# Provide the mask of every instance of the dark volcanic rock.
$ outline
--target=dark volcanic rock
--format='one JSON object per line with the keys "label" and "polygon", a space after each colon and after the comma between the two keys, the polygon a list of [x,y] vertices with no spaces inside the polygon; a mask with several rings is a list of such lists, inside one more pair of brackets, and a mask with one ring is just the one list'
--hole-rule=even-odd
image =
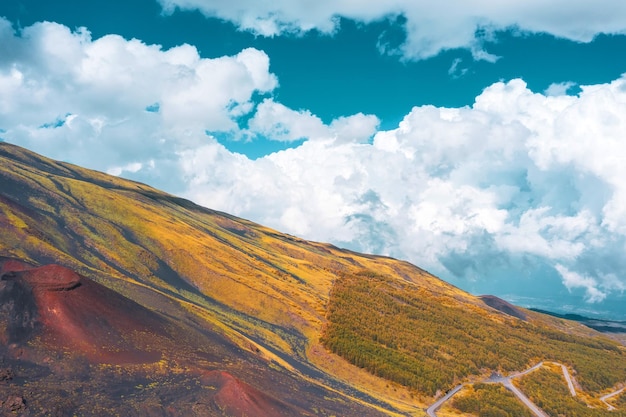
{"label": "dark volcanic rock", "polygon": [[5,279],[10,274],[4,274],[0,283],[0,340],[5,345],[24,342],[31,338],[40,326],[38,309],[33,295],[31,290],[18,282],[11,280]]}
{"label": "dark volcanic rock", "polygon": [[14,395],[15,396],[9,396],[6,400],[2,402],[1,406],[4,411],[8,411],[12,413],[17,413],[26,410],[26,405],[25,401],[22,397]]}
{"label": "dark volcanic rock", "polygon": [[18,283],[14,280],[16,272],[23,271],[33,268],[30,264],[12,258],[0,257],[0,341],[6,344],[21,342],[30,338],[38,326],[38,310],[31,290],[23,285]]}
{"label": "dark volcanic rock", "polygon": [[4,369],[0,369],[0,381],[9,381],[13,379],[15,375],[14,371],[10,368],[2,368]]}

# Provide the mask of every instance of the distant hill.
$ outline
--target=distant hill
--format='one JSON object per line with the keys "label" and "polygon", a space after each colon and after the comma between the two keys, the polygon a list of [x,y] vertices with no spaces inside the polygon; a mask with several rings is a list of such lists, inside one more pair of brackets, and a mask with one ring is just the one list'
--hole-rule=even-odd
{"label": "distant hill", "polygon": [[527,316],[521,308],[517,307],[498,297],[491,295],[484,295],[479,297],[489,306],[497,310],[514,317],[518,318],[522,320],[527,320]]}
{"label": "distant hill", "polygon": [[581,315],[568,313],[569,314],[561,314],[540,309],[532,308],[531,310],[541,313],[564,319],[575,321],[583,324],[586,326],[603,333],[626,333],[626,321],[617,321],[598,319],[586,317]]}
{"label": "distant hill", "polygon": [[626,381],[626,353],[622,345],[576,322],[523,309],[491,296],[475,297],[404,261],[347,251],[328,244],[303,240],[228,214],[211,210],[147,186],[47,158],[16,146],[0,142],[0,413],[21,415],[228,416],[420,416],[435,399],[459,383],[480,380],[495,371],[510,372],[524,369],[544,359],[562,363],[575,370],[579,388],[593,396]]}

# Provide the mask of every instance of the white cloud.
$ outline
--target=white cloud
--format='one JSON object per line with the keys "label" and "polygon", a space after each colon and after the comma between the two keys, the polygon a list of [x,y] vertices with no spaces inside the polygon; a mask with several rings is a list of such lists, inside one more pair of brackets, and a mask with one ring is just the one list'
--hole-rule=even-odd
{"label": "white cloud", "polygon": [[329,138],[330,134],[327,126],[325,126],[321,119],[307,110],[297,111],[291,109],[270,99],[266,99],[258,105],[257,111],[254,116],[249,122],[249,126],[252,131],[262,135],[272,140],[285,141],[293,141],[306,138],[318,139]]}
{"label": "white cloud", "polygon": [[150,159],[171,158],[168,154],[208,141],[203,131],[233,131],[239,129],[235,119],[253,109],[252,94],[271,92],[277,85],[277,78],[269,72],[269,59],[264,52],[247,48],[236,55],[212,59],[201,59],[195,47],[184,45],[166,50],[156,45],[147,45],[136,39],[128,40],[112,34],[94,40],[85,28],[72,32],[67,27],[53,23],[38,23],[22,30],[20,36],[13,32],[6,20],[0,18],[0,43],[5,53],[0,58],[0,127],[6,140],[36,149],[53,157],[87,165],[105,171],[131,171],[141,163],[148,168]]}
{"label": "white cloud", "polygon": [[513,28],[517,31],[543,33],[587,43],[600,33],[613,34],[626,34],[626,3],[612,0],[600,0],[593,2],[582,0],[555,0],[548,2],[537,0],[519,0],[503,2],[488,2],[481,0],[438,2],[423,0],[369,0],[357,2],[350,0],[322,0],[314,2],[296,2],[289,0],[277,0],[270,2],[261,2],[254,0],[233,1],[219,0],[159,0],[165,11],[170,12],[176,8],[187,9],[198,9],[207,16],[228,20],[234,23],[241,29],[265,36],[273,36],[285,33],[301,33],[314,29],[328,34],[337,30],[339,16],[367,23],[403,14],[406,19],[406,42],[401,48],[401,53],[408,59],[419,59],[431,57],[446,49],[465,48],[471,50],[474,58],[493,61],[498,58],[483,50],[481,45],[482,39],[488,38],[493,31]]}
{"label": "white cloud", "polygon": [[[501,279],[502,268],[518,271],[541,271],[546,265],[559,273],[568,288],[584,288],[589,301],[598,302],[612,292],[624,290],[626,282],[619,273],[626,265],[619,249],[626,246],[626,190],[625,179],[626,143],[622,138],[626,128],[626,79],[621,78],[611,83],[583,88],[579,96],[552,97],[531,92],[521,80],[493,84],[477,97],[474,106],[458,108],[415,107],[394,130],[378,132],[371,143],[311,140],[298,147],[253,161],[239,160],[222,172],[217,161],[186,170],[201,170],[204,180],[189,187],[186,195],[204,204],[234,213],[307,238],[335,242],[358,250],[373,251],[407,259],[438,274],[476,279]],[[308,113],[286,109],[285,122],[300,117],[317,121],[314,125],[327,135],[330,128]],[[276,115],[273,124],[282,120]]]}
{"label": "white cloud", "polygon": [[559,273],[562,276],[564,285],[570,290],[574,288],[583,288],[586,294],[585,296],[587,301],[593,303],[600,302],[606,298],[607,294],[598,288],[599,284],[595,279],[585,275],[585,276],[579,274],[571,271],[558,263],[555,268]]}
{"label": "white cloud", "polygon": [[544,92],[545,95],[550,96],[559,96],[566,95],[570,89],[576,85],[576,83],[569,81],[565,82],[557,83],[552,83]]}
{"label": "white cloud", "polygon": [[448,70],[448,74],[453,78],[460,78],[464,76],[467,72],[470,69],[466,68],[461,68],[460,65],[461,65],[463,60],[460,58],[455,58],[452,62],[451,66]]}
{"label": "white cloud", "polygon": [[365,115],[361,113],[346,117],[340,117],[334,120],[328,125],[324,124],[322,120],[307,110],[296,111],[270,99],[265,99],[257,108],[255,115],[249,122],[250,133],[262,135],[268,139],[288,142],[302,139],[317,140],[334,140],[342,142],[366,142],[374,135],[379,124],[379,119],[373,115]]}
{"label": "white cloud", "polygon": [[594,226],[596,222],[593,216],[587,211],[580,212],[573,216],[563,215],[550,215],[551,207],[541,207],[537,208],[530,208],[520,216],[518,225],[508,225],[498,239],[500,246],[507,251],[513,253],[523,253],[536,255],[548,259],[563,260],[575,260],[585,249],[585,235],[598,233]]}
{"label": "white cloud", "polygon": [[[46,22],[27,28],[17,37],[2,18],[0,23],[0,116],[0,130],[4,139],[53,157],[140,180],[190,198],[209,207],[242,216],[289,233],[407,259],[444,277],[506,280],[501,271],[541,271],[543,267],[558,272],[566,287],[586,289],[588,301],[596,301],[625,289],[623,250],[626,246],[626,146],[626,77],[607,84],[581,87],[579,96],[550,96],[531,92],[522,80],[495,83],[484,90],[470,107],[448,108],[425,106],[412,108],[395,130],[377,131],[378,118],[360,113],[326,123],[307,110],[292,110],[269,97],[256,107],[251,97],[256,93],[271,93],[279,81],[269,72],[269,59],[263,52],[249,48],[230,58],[201,59],[194,47],[185,45],[167,50],[111,35],[93,41],[86,30],[73,32],[61,25]],[[302,145],[252,161],[225,148],[204,131],[228,131],[235,136],[256,135],[287,141],[304,138]],[[246,131],[240,131],[235,120],[242,115],[251,116]]]}
{"label": "white cloud", "polygon": [[[143,164],[139,162],[133,162],[123,166],[113,166],[107,170],[107,174],[117,176],[123,175],[125,173],[136,173],[143,168]],[[150,161],[152,166],[155,162]]]}
{"label": "white cloud", "polygon": [[348,117],[340,117],[332,121],[330,125],[330,129],[336,140],[344,142],[356,142],[361,143],[368,142],[376,132],[381,121],[376,116],[372,115],[366,115],[362,113],[358,113]]}

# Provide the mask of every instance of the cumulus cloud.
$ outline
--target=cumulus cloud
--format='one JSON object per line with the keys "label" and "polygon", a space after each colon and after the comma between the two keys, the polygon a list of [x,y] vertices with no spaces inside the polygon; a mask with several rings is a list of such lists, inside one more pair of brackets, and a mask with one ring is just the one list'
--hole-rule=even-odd
{"label": "cumulus cloud", "polygon": [[585,291],[585,297],[588,302],[599,302],[605,299],[607,294],[603,291],[599,289],[599,285],[596,279],[588,276],[579,274],[571,271],[559,264],[557,264],[555,268],[559,273],[562,276],[564,285],[570,290],[574,288],[583,288]]}
{"label": "cumulus cloud", "polygon": [[276,102],[272,99],[265,99],[257,108],[255,115],[249,122],[250,133],[261,135],[271,140],[284,141],[294,141],[302,139],[316,140],[323,139],[333,139],[339,141],[367,142],[375,133],[380,122],[376,116],[359,113],[348,117],[340,117],[332,121],[330,125],[324,124],[321,119],[307,110],[296,111]]}
{"label": "cumulus cloud", "polygon": [[[626,281],[618,274],[626,265],[621,252],[626,245],[626,164],[626,143],[622,140],[626,125],[626,78],[607,84],[583,87],[579,96],[549,96],[530,91],[522,80],[495,83],[478,96],[473,106],[459,108],[415,107],[394,130],[376,132],[372,142],[344,142],[331,140],[328,134],[314,135],[301,146],[253,161],[230,157],[225,170],[222,156],[200,157],[207,163],[191,165],[195,152],[183,158],[186,175],[201,179],[191,185],[186,194],[195,200],[308,238],[333,242],[359,250],[381,253],[407,259],[444,277],[475,280],[503,278],[503,271],[540,275],[546,266],[556,272],[569,290],[582,289],[588,302],[599,302],[612,293],[624,291]],[[308,113],[296,112],[298,117],[315,118]],[[322,131],[326,130],[319,120],[314,124]]]}
{"label": "cumulus cloud", "polygon": [[270,2],[247,0],[235,2],[223,0],[159,0],[165,12],[171,12],[175,9],[196,9],[208,16],[231,21],[242,30],[248,30],[263,36],[274,36],[286,33],[302,33],[315,29],[321,32],[330,34],[338,29],[339,16],[367,23],[403,14],[405,20],[406,41],[399,52],[409,59],[421,59],[431,57],[446,49],[457,48],[468,48],[476,59],[494,60],[498,58],[483,50],[481,43],[495,31],[513,28],[517,31],[543,33],[587,43],[598,34],[623,34],[626,30],[626,3],[612,0],[602,0],[591,2],[580,0],[555,0],[548,3],[537,0],[526,1],[488,2],[480,0],[458,1],[453,3],[422,0],[371,0],[356,2],[349,0],[322,0],[314,2],[296,2],[289,0],[277,0]]}
{"label": "cumulus cloud", "polygon": [[250,129],[254,132],[263,135],[271,140],[284,141],[293,141],[306,138],[321,138],[329,136],[328,128],[324,124],[320,118],[312,114],[307,110],[297,111],[275,102],[271,99],[267,99],[260,103],[254,116],[249,122]]}
{"label": "cumulus cloud", "polygon": [[346,117],[340,117],[332,121],[329,127],[335,139],[344,142],[368,142],[376,132],[381,121],[374,115],[366,115],[362,113],[358,113],[354,115]]}
{"label": "cumulus cloud", "polygon": [[252,94],[270,92],[277,87],[277,78],[269,72],[269,58],[264,52],[254,49],[245,49],[236,55],[210,59],[201,58],[194,46],[184,45],[166,50],[157,45],[147,45],[136,39],[127,40],[113,34],[94,40],[84,27],[73,32],[66,27],[55,23],[38,23],[15,33],[7,21],[0,18],[0,42],[4,53],[0,57],[0,124],[5,139],[38,150],[56,158],[82,163],[101,170],[115,173],[139,171],[141,166],[148,168],[157,160],[207,141],[204,131],[238,131],[237,118],[253,110]]}
{"label": "cumulus cloud", "polygon": [[[378,118],[358,113],[325,123],[309,111],[288,108],[270,97],[279,82],[270,72],[268,55],[251,48],[234,55],[215,59],[201,59],[195,48],[186,44],[169,50],[112,35],[93,40],[86,29],[74,31],[53,23],[39,23],[16,34],[6,20],[0,19],[0,132],[3,139],[53,157],[136,179],[190,198],[209,207],[242,216],[286,232],[355,249],[405,258],[446,278],[475,280],[506,279],[517,270],[532,276],[550,268],[572,292],[583,291],[590,302],[598,302],[626,289],[626,281],[620,274],[626,267],[623,252],[626,247],[626,162],[626,77],[602,85],[582,86],[578,96],[540,94],[530,91],[522,80],[495,83],[484,90],[471,106],[456,108],[422,106],[413,108],[393,130],[378,130]],[[262,136],[283,141],[304,140],[300,146],[253,160],[227,150],[209,133],[222,131],[236,136]],[[268,95],[259,105],[253,101],[255,94]]]}
{"label": "cumulus cloud", "polygon": [[545,95],[552,96],[558,96],[565,95],[577,84],[568,80],[567,82],[555,83],[550,84],[548,88],[544,91]]}

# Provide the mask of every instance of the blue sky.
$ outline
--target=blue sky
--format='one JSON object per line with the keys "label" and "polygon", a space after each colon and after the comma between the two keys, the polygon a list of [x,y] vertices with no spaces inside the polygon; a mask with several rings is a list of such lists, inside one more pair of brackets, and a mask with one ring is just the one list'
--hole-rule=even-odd
{"label": "blue sky", "polygon": [[480,2],[362,1],[275,2],[202,0],[64,1],[6,0],[0,6],[0,137],[49,156],[145,182],[218,210],[223,210],[305,238],[331,242],[344,247],[406,259],[473,293],[493,293],[524,305],[624,319],[626,229],[626,142],[626,4],[610,1],[528,1],[491,5]]}

